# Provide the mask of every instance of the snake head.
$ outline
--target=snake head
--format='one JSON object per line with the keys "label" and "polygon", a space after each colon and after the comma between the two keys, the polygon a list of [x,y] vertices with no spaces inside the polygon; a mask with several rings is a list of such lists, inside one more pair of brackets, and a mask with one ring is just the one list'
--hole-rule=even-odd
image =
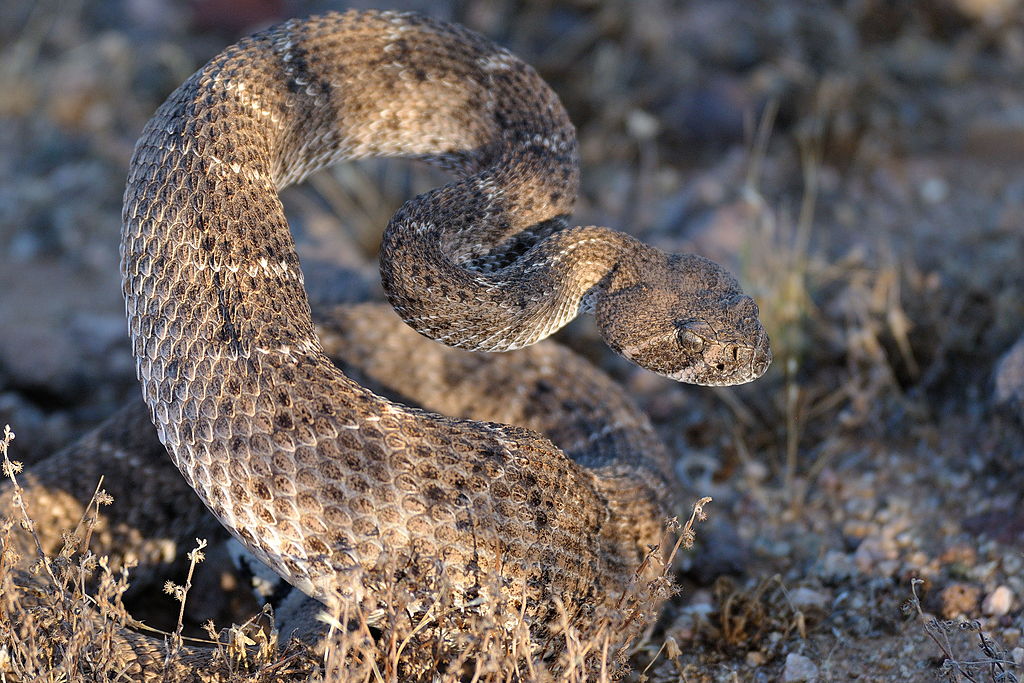
{"label": "snake head", "polygon": [[768,337],[758,317],[758,309],[752,298],[742,292],[736,280],[721,266],[701,256],[669,254],[647,247],[635,263],[617,268],[609,277],[595,303],[596,319],[604,339],[613,350],[641,367],[678,381],[709,386],[741,384],[758,378],[765,372],[772,359]]}

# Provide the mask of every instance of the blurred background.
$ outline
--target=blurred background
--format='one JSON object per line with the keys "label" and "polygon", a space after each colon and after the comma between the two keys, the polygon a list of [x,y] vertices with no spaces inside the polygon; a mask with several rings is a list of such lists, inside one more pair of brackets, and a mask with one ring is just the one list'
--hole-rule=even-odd
{"label": "blurred background", "polygon": [[[576,220],[622,229],[669,251],[696,251],[728,266],[760,304],[777,358],[767,377],[747,387],[717,390],[682,387],[632,369],[604,350],[587,320],[575,323],[559,337],[620,379],[650,415],[675,454],[688,493],[715,497],[696,549],[679,570],[683,591],[659,622],[660,642],[671,636],[684,652],[661,658],[651,672],[695,680],[799,680],[800,665],[824,679],[932,680],[948,656],[993,666],[973,636],[952,633],[952,654],[937,648],[916,612],[903,613],[911,576],[924,578],[923,610],[946,619],[974,619],[995,640],[1004,668],[1024,662],[1024,523],[1020,378],[997,363],[1024,329],[1024,4],[1018,0],[673,1],[667,0],[474,0],[423,2],[393,0],[387,5],[465,24],[503,45],[537,68],[562,98],[579,132],[584,173]],[[12,454],[29,462],[70,441],[138,393],[126,338],[117,264],[120,207],[128,159],[143,124],[166,96],[205,61],[241,36],[288,17],[380,3],[267,0],[9,0],[0,5],[0,425],[10,422],[19,435]],[[377,242],[388,217],[406,199],[444,179],[431,170],[391,161],[354,164],[323,173],[284,195],[308,276],[328,293],[337,265],[374,275]],[[1010,389],[992,396],[999,379]]]}

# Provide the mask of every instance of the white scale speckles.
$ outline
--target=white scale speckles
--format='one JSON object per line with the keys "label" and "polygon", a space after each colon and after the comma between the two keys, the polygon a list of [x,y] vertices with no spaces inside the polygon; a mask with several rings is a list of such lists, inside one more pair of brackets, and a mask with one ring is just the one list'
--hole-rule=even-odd
{"label": "white scale speckles", "polygon": [[296,60],[295,43],[290,33],[298,26],[298,22],[290,21],[283,25],[287,31],[282,39],[275,42],[275,48],[284,64],[285,71],[293,83],[300,86],[304,86],[305,93],[312,97],[320,97],[324,95],[320,86],[315,83],[311,83],[307,76],[299,73],[292,63]]}
{"label": "white scale speckles", "polygon": [[296,280],[300,279],[301,275],[295,271],[284,261],[270,262],[264,257],[259,260],[258,264],[249,266],[248,273],[253,276],[257,275],[262,271],[264,274],[281,277],[287,279]]}
{"label": "white scale speckles", "polygon": [[[257,169],[244,166],[236,162],[226,162],[211,153],[189,143],[182,146],[178,153],[184,156],[192,154],[210,163],[210,171],[221,178],[230,179],[241,177],[254,183],[269,187],[273,186],[266,174]],[[168,151],[174,151],[173,147],[167,146]]]}
{"label": "white scale speckles", "polygon": [[238,174],[241,172],[241,166],[237,163],[227,163],[212,154],[207,154],[205,158],[209,159],[215,167],[216,166],[225,167],[231,170],[233,173]]}
{"label": "white scale speckles", "polygon": [[[592,238],[586,238],[567,244],[562,250],[551,255],[549,259],[549,264],[554,265],[564,260],[574,252],[587,245],[608,242],[604,237],[594,237]],[[592,266],[599,270],[608,268],[610,264],[588,259],[579,262],[579,266]],[[592,287],[594,283],[589,283],[584,287],[584,291],[588,290]],[[604,276],[602,271],[599,278]]]}
{"label": "white scale speckles", "polygon": [[490,177],[478,177],[475,181],[474,185],[477,190],[486,196],[488,201],[493,204],[498,199],[505,194],[504,188],[500,187],[494,179]]}
{"label": "white scale speckles", "polygon": [[536,133],[522,141],[524,145],[535,145],[540,146],[547,150],[558,153],[565,153],[572,150],[572,145],[563,138],[555,138],[538,133]]}
{"label": "white scale speckles", "polygon": [[318,351],[317,344],[309,340],[298,340],[294,346],[285,344],[275,348],[254,347],[254,351],[262,355],[281,355],[295,362],[300,358],[310,356]]}
{"label": "white scale speckles", "polygon": [[293,49],[295,44],[293,38],[293,33],[298,24],[294,19],[288,21],[281,25],[279,35],[276,36],[273,42],[275,52],[280,55],[282,61],[287,63],[292,61],[294,57]]}
{"label": "white scale speckles", "polygon": [[414,28],[408,24],[406,18],[402,13],[394,12],[386,12],[381,15],[388,20],[388,31],[383,34],[384,39],[390,42],[394,42],[405,38],[413,32]]}
{"label": "white scale speckles", "polygon": [[497,350],[515,350],[526,345],[508,341],[509,336],[515,329],[513,325],[508,325],[495,331],[486,337],[475,342],[475,349],[484,351]]}
{"label": "white scale speckles", "polygon": [[502,50],[492,54],[476,59],[477,66],[482,70],[486,72],[493,72],[506,71],[511,69],[520,62],[516,57],[507,51]]}
{"label": "white scale speckles", "polygon": [[260,98],[254,93],[247,88],[247,83],[243,80],[235,78],[227,78],[219,74],[214,80],[218,82],[223,90],[230,93],[235,93],[239,102],[251,110],[260,117],[267,118],[272,118],[276,115],[262,103]]}
{"label": "white scale speckles", "polygon": [[221,263],[196,260],[190,262],[193,268],[198,272],[209,271],[215,273],[229,273],[236,274],[242,271],[252,277],[262,276],[275,277],[297,281],[303,281],[301,273],[292,269],[285,261],[271,262],[262,257],[259,262],[251,264],[245,267],[237,263]]}
{"label": "white scale speckles", "polygon": [[197,271],[202,272],[208,270],[214,273],[228,272],[233,273],[238,273],[241,268],[237,263],[229,263],[225,264],[217,263],[212,263],[201,261],[192,263],[194,267]]}
{"label": "white scale speckles", "polygon": [[[682,382],[695,383],[693,379],[696,375],[695,369],[691,368],[687,368],[676,373],[671,374],[666,376],[671,379]],[[724,382],[722,386],[727,385]]]}

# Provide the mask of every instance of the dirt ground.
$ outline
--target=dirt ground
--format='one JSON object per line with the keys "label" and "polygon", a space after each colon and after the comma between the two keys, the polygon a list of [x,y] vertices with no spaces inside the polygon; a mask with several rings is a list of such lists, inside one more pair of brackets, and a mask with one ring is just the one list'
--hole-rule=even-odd
{"label": "dirt ground", "polygon": [[[776,358],[766,377],[740,388],[682,387],[629,367],[602,348],[588,320],[575,323],[559,337],[619,378],[651,416],[677,461],[687,491],[715,499],[677,575],[682,591],[666,608],[646,649],[634,656],[632,679],[701,681],[902,680],[1012,681],[1024,677],[1024,398],[1008,374],[996,400],[997,362],[1024,330],[1024,5],[1019,0],[678,1],[666,0],[476,0],[391,3],[394,8],[417,9],[474,27],[534,65],[560,94],[579,130],[584,163],[578,222],[621,228],[668,251],[696,251],[727,265],[759,302]],[[364,4],[275,0],[122,0],[14,0],[0,4],[0,419],[19,433],[12,453],[28,463],[69,442],[137,392],[125,331],[117,265],[121,196],[131,148],[143,124],[164,97],[209,57],[242,35],[289,16]],[[339,247],[343,263],[372,263],[379,232],[391,213],[432,175],[391,163],[349,165],[284,195],[305,259]]]}

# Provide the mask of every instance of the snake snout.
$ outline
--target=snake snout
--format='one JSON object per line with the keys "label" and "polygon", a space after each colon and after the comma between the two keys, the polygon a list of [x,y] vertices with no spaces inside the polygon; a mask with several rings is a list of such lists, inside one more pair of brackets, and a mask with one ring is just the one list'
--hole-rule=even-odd
{"label": "snake snout", "polygon": [[730,301],[730,311],[736,326],[737,341],[726,344],[724,358],[733,360],[731,364],[727,362],[713,366],[720,371],[726,371],[732,368],[732,375],[735,383],[744,383],[758,378],[766,371],[772,360],[772,355],[767,335],[759,319],[759,309],[752,297],[744,294],[737,294]]}
{"label": "snake snout", "polygon": [[708,379],[709,384],[723,386],[741,384],[759,378],[766,370],[772,359],[766,336],[762,331],[754,344],[738,342],[728,342],[719,344],[707,349],[704,355],[704,364],[711,375]]}
{"label": "snake snout", "polygon": [[724,343],[719,345],[706,355],[705,360],[708,367],[719,373],[724,380],[731,377],[750,364],[754,350],[750,347],[737,343]]}
{"label": "snake snout", "polygon": [[772,353],[767,334],[762,331],[754,350],[754,355],[751,362],[751,366],[753,373],[753,378],[761,377],[770,365],[773,359]]}
{"label": "snake snout", "polygon": [[767,334],[762,329],[757,336],[756,340],[753,346],[749,347],[745,347],[747,361],[744,366],[744,382],[755,380],[763,375],[772,362],[773,358]]}

